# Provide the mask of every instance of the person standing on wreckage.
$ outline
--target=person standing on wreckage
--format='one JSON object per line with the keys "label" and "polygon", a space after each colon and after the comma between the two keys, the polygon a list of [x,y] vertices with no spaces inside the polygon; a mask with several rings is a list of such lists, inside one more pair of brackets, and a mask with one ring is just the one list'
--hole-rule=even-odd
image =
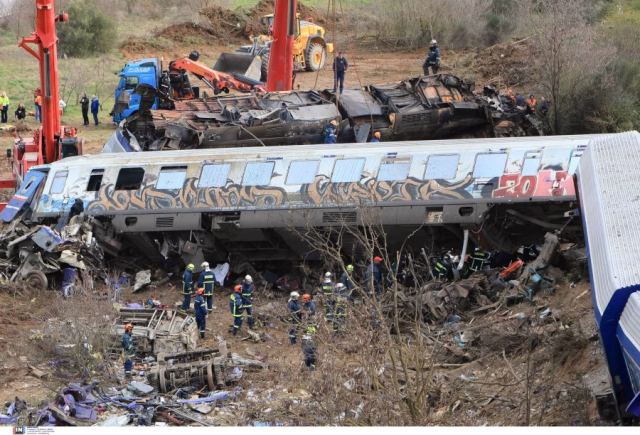
{"label": "person standing on wreckage", "polygon": [[203,270],[200,274],[198,280],[198,288],[203,288],[206,301],[207,309],[208,314],[212,312],[213,308],[213,293],[215,281],[215,275],[211,269],[209,263],[205,261],[201,265]]}
{"label": "person standing on wreckage", "polygon": [[196,292],[196,296],[194,300],[194,306],[196,321],[201,339],[205,338],[206,323],[206,319],[208,314],[207,304],[203,296],[206,291],[202,288],[198,288]]}
{"label": "person standing on wreckage", "polygon": [[191,298],[193,291],[193,272],[196,267],[192,264],[188,264],[183,274],[182,279],[182,286],[183,302],[181,308],[186,311],[190,308]]}
{"label": "person standing on wreckage", "polygon": [[129,323],[125,325],[124,330],[125,331],[122,337],[121,343],[123,350],[124,363],[124,367],[125,377],[130,378],[132,375],[133,366],[133,362],[132,358],[134,357],[136,352],[135,347],[133,340],[132,334],[133,328],[133,324]]}

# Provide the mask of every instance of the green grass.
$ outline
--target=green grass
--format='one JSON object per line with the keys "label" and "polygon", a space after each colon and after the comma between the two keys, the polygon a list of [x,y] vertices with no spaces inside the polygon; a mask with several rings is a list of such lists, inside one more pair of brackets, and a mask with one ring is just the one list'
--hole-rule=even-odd
{"label": "green grass", "polygon": [[[339,11],[341,6],[344,9],[357,7],[369,4],[371,0],[336,0],[336,7]],[[301,2],[306,6],[310,6],[321,10],[326,10],[328,5],[328,0],[305,0]],[[259,0],[232,0],[232,7],[235,8],[241,7],[244,8],[250,8],[257,4]]]}

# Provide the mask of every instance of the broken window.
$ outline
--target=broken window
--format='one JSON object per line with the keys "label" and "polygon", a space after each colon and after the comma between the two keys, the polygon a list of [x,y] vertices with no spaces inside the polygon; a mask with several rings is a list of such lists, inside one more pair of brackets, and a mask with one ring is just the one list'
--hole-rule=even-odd
{"label": "broken window", "polygon": [[302,160],[291,162],[287,175],[286,184],[294,185],[301,184],[309,184],[313,182],[318,170],[320,162],[317,160]]}
{"label": "broken window", "polygon": [[156,188],[162,190],[177,190],[182,188],[184,184],[186,177],[187,166],[181,166],[179,167],[162,167],[158,176],[156,184]]}
{"label": "broken window", "polygon": [[361,175],[364,168],[365,160],[363,157],[358,159],[344,159],[336,160],[333,171],[331,181],[335,183],[348,182],[356,182],[360,181]]}
{"label": "broken window", "polygon": [[429,180],[447,180],[454,179],[456,175],[459,161],[459,154],[451,154],[447,155],[432,155],[428,157],[424,179]]}
{"label": "broken window", "polygon": [[99,191],[101,186],[103,177],[104,171],[103,169],[95,169],[91,171],[86,190],[89,191]]}
{"label": "broken window", "polygon": [[198,188],[217,187],[222,187],[226,185],[230,168],[230,164],[209,164],[203,165],[198,184]]}
{"label": "broken window", "polygon": [[52,194],[59,194],[63,192],[66,182],[68,174],[68,171],[60,171],[56,172],[51,185],[50,192]]}
{"label": "broken window", "polygon": [[262,186],[270,184],[274,166],[274,162],[253,162],[247,164],[245,170],[242,183],[245,186]]}
{"label": "broken window", "polygon": [[476,159],[473,174],[473,178],[493,178],[503,176],[507,160],[507,153],[481,153],[476,156]]}
{"label": "broken window", "polygon": [[133,168],[124,168],[120,169],[118,176],[116,181],[115,190],[137,190],[141,187],[144,174],[144,168],[135,167]]}
{"label": "broken window", "polygon": [[136,76],[129,76],[125,77],[125,89],[132,90],[136,88],[139,83],[139,78]]}
{"label": "broken window", "polygon": [[521,171],[521,176],[536,176],[539,170],[540,165],[541,161],[541,152],[527,152],[525,155]]}
{"label": "broken window", "polygon": [[378,181],[391,181],[406,180],[408,176],[410,168],[410,162],[406,161],[386,161],[388,162],[383,161],[380,167],[377,178]]}

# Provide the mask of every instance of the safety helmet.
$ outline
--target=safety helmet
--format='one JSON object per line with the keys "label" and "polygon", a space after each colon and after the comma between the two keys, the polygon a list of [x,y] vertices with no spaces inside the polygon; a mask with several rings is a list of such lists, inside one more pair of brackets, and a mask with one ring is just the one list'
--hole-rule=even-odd
{"label": "safety helmet", "polygon": [[313,325],[308,325],[306,329],[306,333],[309,334],[315,334],[317,332],[317,328]]}
{"label": "safety helmet", "polygon": [[248,282],[251,283],[253,282],[253,280],[251,276],[252,275],[246,275],[244,279]]}
{"label": "safety helmet", "polygon": [[201,268],[205,269],[208,268],[209,268],[209,263],[206,261],[201,264]]}
{"label": "safety helmet", "polygon": [[376,131],[375,133],[374,131],[374,137],[378,138],[379,140],[381,137],[381,133],[380,131]]}
{"label": "safety helmet", "polygon": [[290,298],[292,299],[296,299],[297,300],[300,296],[298,292],[296,291],[292,291],[290,294]]}
{"label": "safety helmet", "polygon": [[242,286],[238,284],[234,288],[234,292],[238,292],[238,293],[242,291]]}
{"label": "safety helmet", "polygon": [[375,258],[374,256],[373,262],[376,263],[380,263],[384,260],[381,257],[377,256]]}
{"label": "safety helmet", "polygon": [[193,271],[195,268],[194,264],[191,264],[191,263],[187,265],[187,270]]}
{"label": "safety helmet", "polygon": [[330,121],[330,124],[334,126],[337,126],[338,124],[337,120],[334,119]]}
{"label": "safety helmet", "polygon": [[203,295],[204,293],[204,288],[198,288],[196,292],[197,295]]}
{"label": "safety helmet", "polygon": [[125,332],[129,332],[133,330],[133,324],[129,323],[127,323],[124,327]]}
{"label": "safety helmet", "polygon": [[347,272],[353,272],[354,270],[354,266],[351,264],[347,265],[346,268]]}
{"label": "safety helmet", "polygon": [[336,290],[341,290],[345,288],[345,285],[341,283],[337,283],[339,284],[336,284]]}
{"label": "safety helmet", "polygon": [[325,278],[330,278],[332,277],[332,273],[330,272],[326,272],[324,275]]}
{"label": "safety helmet", "polygon": [[309,294],[304,294],[302,297],[303,302],[307,302],[311,301],[311,295]]}
{"label": "safety helmet", "polygon": [[430,43],[431,46],[437,46],[438,42],[437,44],[437,40],[433,39],[432,39]]}

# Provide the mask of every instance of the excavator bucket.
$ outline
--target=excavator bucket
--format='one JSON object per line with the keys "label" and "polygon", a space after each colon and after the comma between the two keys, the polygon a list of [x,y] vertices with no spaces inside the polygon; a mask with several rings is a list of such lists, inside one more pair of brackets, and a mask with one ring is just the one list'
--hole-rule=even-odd
{"label": "excavator bucket", "polygon": [[237,79],[241,81],[255,84],[260,83],[261,73],[261,65],[262,61],[260,57],[247,53],[222,53],[213,67],[214,70],[232,75]]}

